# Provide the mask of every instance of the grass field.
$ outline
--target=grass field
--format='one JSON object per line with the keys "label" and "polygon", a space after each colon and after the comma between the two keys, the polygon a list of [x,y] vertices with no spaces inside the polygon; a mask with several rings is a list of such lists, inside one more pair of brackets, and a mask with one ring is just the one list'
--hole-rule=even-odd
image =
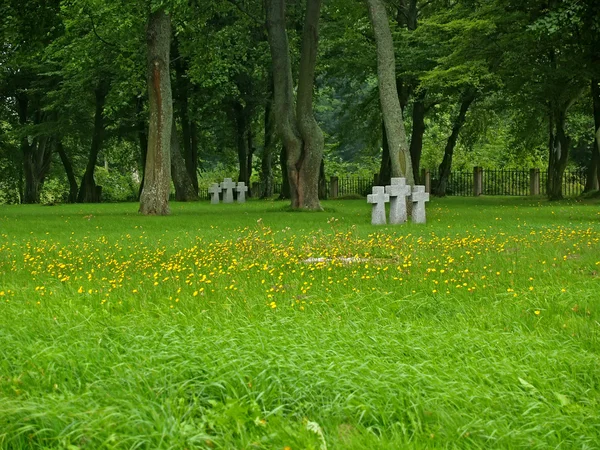
{"label": "grass field", "polygon": [[363,201],[328,201],[323,213],[293,213],[277,202],[250,202],[244,205],[173,204],[171,217],[140,217],[135,204],[0,207],[0,449],[220,448],[225,449],[560,448],[600,448],[600,204],[509,198],[447,199],[431,201],[426,226],[371,227],[369,206]]}

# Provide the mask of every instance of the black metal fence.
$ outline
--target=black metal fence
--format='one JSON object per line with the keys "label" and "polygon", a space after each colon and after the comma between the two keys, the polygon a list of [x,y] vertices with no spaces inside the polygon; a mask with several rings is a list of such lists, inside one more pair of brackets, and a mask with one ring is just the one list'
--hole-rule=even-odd
{"label": "black metal fence", "polygon": [[[481,195],[520,196],[527,196],[532,194],[532,182],[538,186],[540,195],[546,195],[547,171],[539,171],[536,180],[532,180],[532,173],[528,170],[482,169],[481,174]],[[353,176],[337,177],[337,197],[356,195],[365,196],[371,192],[374,185],[374,178],[368,178]],[[453,196],[471,196],[475,195],[474,185],[475,181],[474,171],[452,171],[448,180],[446,191],[446,195]],[[563,196],[568,197],[578,196],[583,192],[586,182],[586,172],[583,168],[578,170],[566,170],[563,177]],[[426,171],[428,182],[422,181],[428,186],[435,187],[439,179],[438,170]],[[262,183],[254,183],[252,187],[252,195],[258,197],[262,191]],[[274,195],[280,195],[282,186],[281,181],[274,181],[273,186]],[[332,198],[332,186],[331,177],[326,184],[327,197]],[[200,188],[200,199],[210,199],[207,188]]]}
{"label": "black metal fence", "polygon": [[[481,173],[482,195],[525,196],[531,195],[531,174],[529,170],[511,170],[483,169]],[[453,171],[449,177],[446,189],[446,195],[457,196],[474,196],[474,176],[473,171]],[[578,196],[583,192],[586,182],[586,172],[583,168],[576,170],[566,170],[563,176],[563,195],[567,197]],[[547,171],[539,171],[539,195],[546,195]],[[439,179],[439,174],[436,170],[429,172],[432,186],[436,186]]]}

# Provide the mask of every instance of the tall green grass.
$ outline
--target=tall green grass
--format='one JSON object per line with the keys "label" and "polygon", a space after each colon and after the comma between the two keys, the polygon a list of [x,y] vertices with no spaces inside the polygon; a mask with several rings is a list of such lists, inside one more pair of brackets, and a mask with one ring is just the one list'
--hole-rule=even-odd
{"label": "tall green grass", "polygon": [[174,204],[172,217],[139,217],[136,204],[0,207],[0,449],[95,448],[148,448],[380,449],[399,448],[597,448],[600,444],[600,210],[597,201],[553,203],[535,199],[451,199],[433,200],[428,206],[428,225],[371,227],[369,207],[362,201],[328,201],[322,213],[289,213],[281,203],[252,201],[244,205]]}

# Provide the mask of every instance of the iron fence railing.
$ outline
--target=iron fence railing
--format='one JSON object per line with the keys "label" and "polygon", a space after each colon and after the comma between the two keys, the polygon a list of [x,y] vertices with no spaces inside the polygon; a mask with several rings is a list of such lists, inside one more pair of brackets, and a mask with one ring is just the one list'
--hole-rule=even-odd
{"label": "iron fence railing", "polygon": [[[492,196],[527,196],[532,194],[532,173],[528,170],[482,169],[481,174],[481,194]],[[337,197],[353,195],[365,196],[370,193],[375,183],[375,178],[369,178],[347,175],[339,177],[331,177],[325,184],[325,190],[328,198],[332,197],[332,179],[337,178]],[[474,187],[475,180],[473,171],[463,170],[451,171],[446,188],[446,195],[453,196],[475,196]],[[576,170],[566,170],[563,177],[563,196],[568,197],[578,196],[583,192],[586,182],[586,172],[583,168]],[[540,195],[546,195],[547,171],[539,171],[535,182],[538,186]],[[439,174],[437,170],[426,171],[428,179],[427,184],[424,179],[422,182],[434,189],[439,180]],[[259,197],[264,189],[262,183],[253,183],[251,196]],[[273,195],[280,195],[282,188],[282,181],[273,181]],[[201,199],[210,199],[207,188],[200,188],[199,195]]]}

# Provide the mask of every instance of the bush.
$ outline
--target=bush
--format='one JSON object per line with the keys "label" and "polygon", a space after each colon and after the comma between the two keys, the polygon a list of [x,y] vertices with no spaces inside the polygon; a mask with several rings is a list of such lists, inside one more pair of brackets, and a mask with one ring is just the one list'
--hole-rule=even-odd
{"label": "bush", "polygon": [[50,178],[45,181],[42,187],[40,194],[40,205],[54,205],[58,203],[62,203],[68,201],[68,192],[65,188],[64,184],[60,180],[56,178]]}
{"label": "bush", "polygon": [[102,187],[102,193],[101,200],[104,202],[121,202],[136,201],[137,199],[139,188],[139,183],[135,182],[131,174],[123,174],[115,170],[108,171],[102,167],[96,167],[95,174],[96,184]]}

